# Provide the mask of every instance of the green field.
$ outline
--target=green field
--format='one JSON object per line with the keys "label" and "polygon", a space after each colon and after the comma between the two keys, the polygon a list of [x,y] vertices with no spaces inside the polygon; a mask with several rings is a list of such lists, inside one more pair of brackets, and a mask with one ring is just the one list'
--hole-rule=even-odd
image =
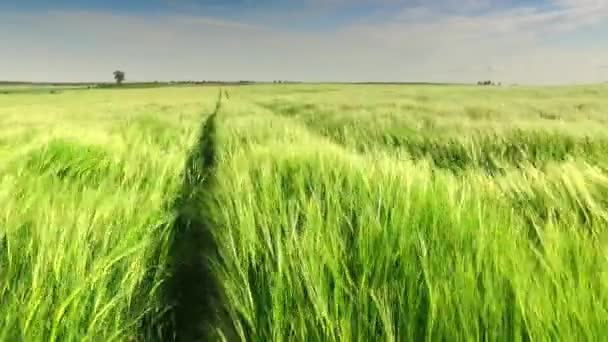
{"label": "green field", "polygon": [[317,341],[599,341],[608,335],[608,86],[549,87],[508,87],[381,85],[258,85],[238,87],[172,87],[141,89],[73,89],[0,92],[0,341],[166,341],[170,340]]}

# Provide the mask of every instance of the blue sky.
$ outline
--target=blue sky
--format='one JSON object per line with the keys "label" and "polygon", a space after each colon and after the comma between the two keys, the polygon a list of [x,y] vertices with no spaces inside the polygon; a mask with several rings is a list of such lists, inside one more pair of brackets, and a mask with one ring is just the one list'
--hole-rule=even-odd
{"label": "blue sky", "polygon": [[608,81],[608,4],[608,0],[530,0],[306,0],[302,1],[252,0],[0,0],[0,39],[3,45],[0,60],[0,79],[46,81],[111,80],[111,72],[118,68],[126,70],[129,80],[206,79],[250,79],[263,80],[286,79],[309,81],[424,81],[473,82],[480,79],[492,79],[515,83],[583,83]]}
{"label": "blue sky", "polygon": [[[324,28],[346,24],[351,21],[372,18],[379,20],[390,18],[390,14],[412,8],[425,6],[441,13],[460,13],[475,14],[525,6],[543,7],[553,5],[551,0],[510,0],[504,1],[470,0],[457,1],[453,0],[426,1],[422,0],[408,1],[394,0],[229,0],[82,0],[2,0],[0,4],[0,9],[17,11],[42,12],[51,10],[72,11],[88,11],[140,15],[171,15],[186,14],[266,23],[272,25],[299,26],[304,22],[313,29],[315,24],[322,23]],[[280,21],[281,17],[287,14],[291,15],[295,13],[301,14],[296,23],[291,20]],[[268,22],[269,17],[275,19]]]}

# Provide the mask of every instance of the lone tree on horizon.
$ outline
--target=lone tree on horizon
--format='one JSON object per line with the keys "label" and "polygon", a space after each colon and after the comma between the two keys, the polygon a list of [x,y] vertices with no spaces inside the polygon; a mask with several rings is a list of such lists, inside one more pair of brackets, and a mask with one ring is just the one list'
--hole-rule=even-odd
{"label": "lone tree on horizon", "polygon": [[114,78],[115,79],[117,84],[120,85],[125,79],[125,72],[118,70],[117,70],[113,72]]}

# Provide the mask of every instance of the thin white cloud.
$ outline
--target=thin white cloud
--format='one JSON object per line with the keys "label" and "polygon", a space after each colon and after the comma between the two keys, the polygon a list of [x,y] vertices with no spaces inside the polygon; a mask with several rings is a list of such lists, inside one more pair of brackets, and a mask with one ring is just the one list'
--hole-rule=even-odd
{"label": "thin white cloud", "polygon": [[497,78],[511,82],[557,83],[568,82],[598,82],[608,79],[608,75],[599,65],[608,55],[608,46],[606,42],[597,40],[593,47],[569,46],[568,42],[557,45],[550,43],[568,34],[583,35],[585,29],[601,23],[608,13],[606,3],[602,2],[572,3],[561,3],[547,9],[525,7],[494,11],[481,15],[466,15],[437,13],[426,7],[408,8],[388,21],[344,28],[361,37],[369,37],[376,41],[381,41],[394,52],[402,55],[404,61],[413,61],[421,69],[427,70],[429,75],[442,75],[447,78],[470,81],[481,78]]}

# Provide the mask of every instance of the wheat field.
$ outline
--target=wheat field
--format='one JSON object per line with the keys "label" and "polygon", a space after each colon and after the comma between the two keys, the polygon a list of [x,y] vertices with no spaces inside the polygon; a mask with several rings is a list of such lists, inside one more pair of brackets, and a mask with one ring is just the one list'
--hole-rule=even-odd
{"label": "wheat field", "polygon": [[0,94],[0,335],[1,341],[239,341],[465,341],[604,340],[608,333],[608,86],[566,87],[499,87],[408,85],[325,85],[261,85],[237,87],[169,87],[145,89],[5,89]]}

